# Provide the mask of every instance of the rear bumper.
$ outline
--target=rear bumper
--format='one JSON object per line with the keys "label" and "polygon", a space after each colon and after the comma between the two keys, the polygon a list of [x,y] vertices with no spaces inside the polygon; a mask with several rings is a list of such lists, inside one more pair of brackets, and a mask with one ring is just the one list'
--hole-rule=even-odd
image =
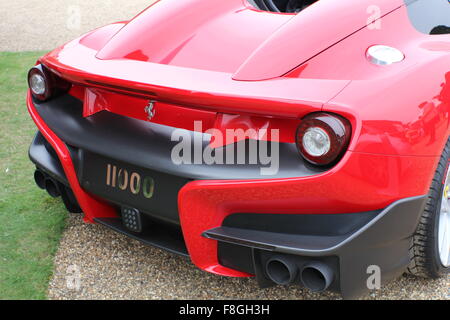
{"label": "rear bumper", "polygon": [[[348,152],[337,166],[327,171],[316,171],[299,162],[292,161],[293,150],[287,145],[279,149],[285,152],[278,176],[268,179],[257,179],[255,168],[235,168],[193,167],[188,170],[172,166],[157,149],[169,147],[159,142],[152,145],[149,140],[136,139],[138,145],[133,148],[134,166],[168,175],[176,180],[175,206],[167,206],[170,215],[163,216],[164,209],[151,217],[169,228],[170,232],[150,232],[144,237],[134,236],[140,240],[190,257],[199,268],[217,274],[229,276],[249,276],[255,274],[262,285],[267,285],[262,268],[265,259],[274,254],[291,255],[297,257],[299,264],[311,259],[333,259],[338,276],[333,288],[349,298],[364,291],[368,264],[381,266],[384,281],[403,271],[409,260],[408,252],[410,241],[422,209],[425,197],[414,197],[426,194],[436,161],[435,157],[404,157],[363,154]],[[99,222],[120,232],[127,233],[120,225],[119,203],[108,194],[84,184],[83,174],[84,152],[99,153],[122,163],[130,163],[126,155],[132,152],[116,153],[121,137],[113,127],[116,115],[104,113],[105,122],[112,127],[109,132],[95,131],[101,126],[73,113],[73,101],[52,100],[57,106],[35,104],[29,95],[28,109],[40,132],[30,148],[30,158],[39,168],[64,180],[60,181],[71,187],[84,213],[86,222]],[[305,229],[292,230],[274,229],[263,229],[257,224],[234,225],[233,218],[236,214],[273,217],[284,225],[289,225],[289,219],[300,219]],[[327,233],[317,231],[317,227],[337,219],[340,228],[326,227]],[[130,133],[137,136],[148,131],[148,127],[141,127]],[[106,138],[111,137],[110,148],[97,139]],[[52,146],[53,154],[41,146],[46,141]],[[165,135],[163,127],[156,133],[157,138]],[[130,202],[125,205],[139,207],[138,203]],[[148,163],[156,164],[160,167],[149,167]],[[76,129],[84,132],[82,137]],[[304,222],[306,216],[311,220]],[[79,143],[80,136],[84,144]]]}
{"label": "rear bumper", "polygon": [[[349,214],[342,214],[324,217],[314,215],[310,217],[300,216],[291,217],[291,221],[301,223],[299,233],[281,233],[266,231],[262,229],[271,230],[270,226],[256,230],[243,229],[238,226],[243,217],[238,217],[227,224],[234,223],[237,227],[224,226],[205,231],[204,236],[219,242],[218,252],[221,264],[255,274],[260,285],[264,287],[274,285],[267,275],[265,269],[268,260],[273,257],[284,257],[294,262],[300,271],[305,265],[313,263],[322,263],[328,266],[333,270],[334,276],[330,289],[341,293],[346,298],[355,298],[369,290],[367,285],[369,278],[372,274],[371,267],[375,266],[380,269],[381,283],[385,283],[403,273],[410,261],[409,251],[412,239],[427,200],[427,196],[420,196],[397,201],[383,210],[372,212]],[[272,218],[274,224],[277,221]]]}

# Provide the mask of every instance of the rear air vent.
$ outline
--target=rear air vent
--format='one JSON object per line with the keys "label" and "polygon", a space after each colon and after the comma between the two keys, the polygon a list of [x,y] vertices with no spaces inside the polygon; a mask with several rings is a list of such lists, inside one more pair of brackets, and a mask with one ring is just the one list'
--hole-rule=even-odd
{"label": "rear air vent", "polygon": [[269,11],[274,12],[293,13],[297,13],[301,11],[318,0],[248,0],[252,5],[261,10]]}

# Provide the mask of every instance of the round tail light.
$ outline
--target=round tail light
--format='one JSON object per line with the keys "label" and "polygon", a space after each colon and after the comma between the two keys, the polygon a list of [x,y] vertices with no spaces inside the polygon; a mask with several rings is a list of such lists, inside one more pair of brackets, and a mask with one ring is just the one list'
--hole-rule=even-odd
{"label": "round tail light", "polygon": [[320,112],[309,115],[303,119],[297,130],[296,141],[298,149],[303,158],[314,165],[327,166],[336,163],[347,149],[351,135],[351,126],[348,120],[338,115]]}
{"label": "round tail light", "polygon": [[34,98],[40,101],[45,101],[49,99],[49,98],[68,91],[72,85],[65,80],[59,77],[55,74],[44,67],[43,65],[39,64],[34,67],[29,71],[28,76],[28,84],[31,92]]}
{"label": "round tail light", "polygon": [[47,72],[46,73],[41,65],[37,65],[30,70],[28,74],[28,81],[29,87],[33,96],[40,101],[44,101],[48,99],[51,95],[51,82]]}

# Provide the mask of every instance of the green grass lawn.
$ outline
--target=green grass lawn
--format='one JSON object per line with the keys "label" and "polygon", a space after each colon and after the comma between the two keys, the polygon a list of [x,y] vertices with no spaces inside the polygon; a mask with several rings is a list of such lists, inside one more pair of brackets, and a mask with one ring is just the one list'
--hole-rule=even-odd
{"label": "green grass lawn", "polygon": [[28,114],[25,102],[25,97],[27,85],[26,78],[28,70],[43,52],[28,52],[26,53],[0,53],[0,207],[0,299],[45,299],[48,283],[52,273],[53,265],[53,260],[65,222],[66,214],[62,202],[51,198],[43,191],[36,187],[33,180],[34,167],[28,158],[28,147],[37,129]]}

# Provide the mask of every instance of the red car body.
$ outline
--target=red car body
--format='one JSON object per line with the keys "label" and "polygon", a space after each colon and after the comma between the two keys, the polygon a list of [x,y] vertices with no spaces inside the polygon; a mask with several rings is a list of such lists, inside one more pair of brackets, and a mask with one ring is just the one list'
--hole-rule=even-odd
{"label": "red car body", "polygon": [[[296,129],[304,117],[314,112],[330,112],[346,118],[351,124],[352,134],[348,149],[336,165],[311,175],[240,179],[238,174],[229,179],[214,175],[202,177],[201,169],[195,169],[195,178],[182,185],[177,196],[179,224],[187,251],[194,264],[202,269],[219,275],[241,277],[256,274],[261,285],[270,285],[255,261],[269,253],[294,254],[307,258],[337,258],[337,289],[346,297],[355,297],[366,290],[367,265],[381,265],[384,282],[403,272],[409,261],[407,249],[441,154],[449,135],[450,89],[450,34],[430,35],[419,30],[412,19],[410,9],[416,4],[398,0],[360,0],[348,1],[320,0],[298,13],[275,13],[258,9],[245,0],[161,0],[130,21],[117,23],[97,29],[43,56],[38,63],[72,86],[66,94],[82,103],[82,122],[105,113],[167,127],[194,131],[193,120],[202,120],[204,131],[213,128],[223,132],[230,128],[279,128],[281,143],[295,145]],[[291,216],[330,217],[334,215],[370,213],[368,219],[358,229],[338,234],[320,234],[321,240],[303,243],[290,239],[297,245],[287,249],[281,237],[275,237],[274,247],[258,238],[258,228],[242,238],[232,231],[223,233],[224,221],[236,213],[257,216]],[[120,216],[117,207],[104,196],[90,192],[81,179],[70,147],[81,147],[61,136],[58,126],[39,107],[52,102],[38,103],[29,91],[27,102],[29,111],[41,134],[54,150],[67,182],[84,214],[85,221],[92,223]],[[369,63],[366,52],[369,47],[380,44],[397,48],[405,54],[404,61],[386,66]],[[235,267],[218,253],[220,243],[252,249],[231,256],[251,254],[255,269]],[[150,121],[145,109],[150,100],[155,102],[156,113]],[[53,176],[51,172],[29,151],[38,168]],[[110,132],[112,150],[121,139],[116,132]],[[409,207],[394,214],[390,213],[401,205]],[[376,17],[367,9],[374,5]]]}

